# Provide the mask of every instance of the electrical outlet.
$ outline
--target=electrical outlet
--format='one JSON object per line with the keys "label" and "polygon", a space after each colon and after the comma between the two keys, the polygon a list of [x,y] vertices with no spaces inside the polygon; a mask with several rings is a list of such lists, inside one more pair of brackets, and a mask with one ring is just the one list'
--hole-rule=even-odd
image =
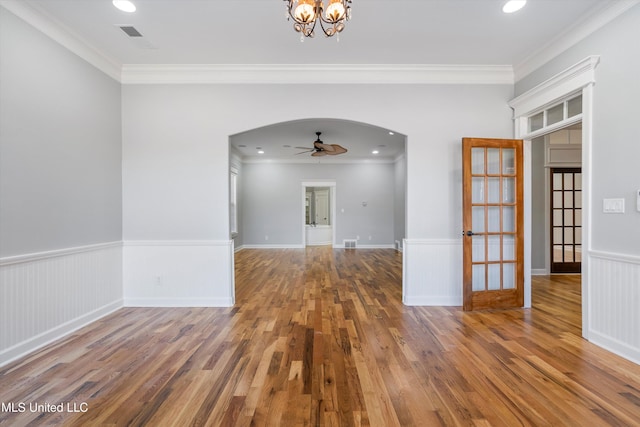
{"label": "electrical outlet", "polygon": [[160,275],[156,275],[158,276],[155,276],[155,283],[157,286],[161,286],[162,284],[162,277]]}

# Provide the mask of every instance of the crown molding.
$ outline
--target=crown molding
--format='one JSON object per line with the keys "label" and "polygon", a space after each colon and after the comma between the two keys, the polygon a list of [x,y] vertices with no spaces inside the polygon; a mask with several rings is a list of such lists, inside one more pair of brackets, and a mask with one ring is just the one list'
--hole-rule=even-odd
{"label": "crown molding", "polygon": [[594,55],[587,57],[579,62],[517,97],[509,101],[508,105],[514,109],[514,117],[519,117],[527,115],[533,112],[544,108],[567,94],[578,91],[588,85],[595,83],[595,70],[600,61],[600,56]]}
{"label": "crown molding", "polygon": [[604,6],[600,8],[563,32],[539,49],[534,52],[519,63],[514,65],[514,81],[517,82],[590,35],[604,26],[636,5],[640,3],[640,0],[620,0]]}
{"label": "crown molding", "polygon": [[84,41],[70,29],[37,7],[24,1],[14,0],[0,0],[0,6],[12,13],[70,51],[114,79],[120,82],[121,65],[105,55]]}
{"label": "crown molding", "polygon": [[380,64],[327,65],[317,64],[286,64],[272,65],[268,64],[170,65],[145,65],[125,64],[122,68],[122,84],[129,84],[498,84],[514,84],[513,71],[511,65],[439,65],[417,64],[394,65]]}

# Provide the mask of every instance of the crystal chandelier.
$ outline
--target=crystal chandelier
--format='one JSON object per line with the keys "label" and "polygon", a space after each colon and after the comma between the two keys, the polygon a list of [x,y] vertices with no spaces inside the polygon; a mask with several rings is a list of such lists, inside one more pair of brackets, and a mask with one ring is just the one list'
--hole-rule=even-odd
{"label": "crystal chandelier", "polygon": [[301,40],[305,37],[314,37],[314,30],[318,21],[323,32],[327,37],[331,37],[342,32],[345,26],[345,22],[351,18],[351,4],[352,0],[328,0],[328,5],[326,8],[323,0],[283,0],[287,2],[287,19],[293,19],[295,31],[301,33]]}

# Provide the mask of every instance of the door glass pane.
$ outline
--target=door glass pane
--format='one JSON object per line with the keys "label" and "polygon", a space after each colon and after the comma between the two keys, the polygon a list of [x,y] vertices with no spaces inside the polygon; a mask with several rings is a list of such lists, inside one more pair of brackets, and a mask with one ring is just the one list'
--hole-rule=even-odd
{"label": "door glass pane", "polygon": [[582,95],[579,96],[568,101],[568,106],[567,107],[568,113],[568,117],[572,117],[578,115],[582,113]]}
{"label": "door glass pane", "polygon": [[574,243],[573,238],[573,228],[571,227],[566,227],[568,228],[564,228],[564,243],[567,244],[572,244]]}
{"label": "door glass pane", "polygon": [[500,261],[500,240],[501,240],[499,235],[487,235],[488,243],[488,256],[487,261]]}
{"label": "door glass pane", "polygon": [[503,178],[503,203],[515,203],[515,178]]}
{"label": "door glass pane", "polygon": [[582,243],[581,236],[581,227],[576,227],[575,230],[575,242],[576,244],[580,244]]}
{"label": "door glass pane", "polygon": [[563,262],[563,252],[562,248],[564,248],[560,245],[554,245],[553,248],[553,262],[557,262],[559,263]]}
{"label": "door glass pane", "polygon": [[575,249],[575,262],[581,262],[581,246],[576,246]]}
{"label": "door glass pane", "polygon": [[500,178],[487,178],[487,203],[500,203]]}
{"label": "door glass pane", "polygon": [[482,207],[472,207],[472,231],[475,233],[481,233],[485,232],[485,209],[482,205]]}
{"label": "door glass pane", "polygon": [[562,192],[560,191],[554,191],[553,194],[553,206],[556,208],[560,208],[563,206],[562,201]]}
{"label": "door glass pane", "polygon": [[564,103],[562,103],[558,105],[551,108],[547,110],[547,126],[562,121],[564,117]]}
{"label": "door glass pane", "polygon": [[567,208],[573,208],[573,192],[565,192],[564,195],[564,207]]}
{"label": "door glass pane", "polygon": [[488,290],[500,290],[501,286],[500,282],[501,282],[501,264],[487,264],[488,270]]}
{"label": "door glass pane", "polygon": [[581,191],[576,191],[574,192],[575,196],[575,208],[581,208],[582,206],[582,195]]}
{"label": "door glass pane", "polygon": [[554,209],[553,214],[553,220],[552,226],[558,226],[562,225],[563,217],[563,210],[561,209]]}
{"label": "door glass pane", "polygon": [[576,173],[575,176],[575,189],[577,190],[581,190],[582,188],[581,183],[582,185],[582,177],[581,173]]}
{"label": "door glass pane", "polygon": [[563,235],[562,232],[562,227],[554,227],[553,230],[553,244],[561,244]]}
{"label": "door glass pane", "polygon": [[574,262],[573,251],[573,246],[571,245],[565,245],[564,248],[564,262]]}
{"label": "door glass pane", "polygon": [[472,262],[482,262],[486,260],[485,253],[485,236],[473,235],[472,238]]}
{"label": "door glass pane", "polygon": [[516,270],[515,268],[515,264],[511,263],[504,263],[503,266],[503,289],[514,289],[516,280],[515,279],[515,274]]}
{"label": "door glass pane", "polygon": [[473,177],[472,180],[472,203],[484,203],[484,178],[480,177]]}
{"label": "door glass pane", "polygon": [[471,152],[472,170],[472,175],[481,175],[485,173],[485,169],[484,148],[472,148]]}
{"label": "door glass pane", "polygon": [[515,236],[506,234],[503,237],[503,260],[510,261],[515,260]]}
{"label": "door glass pane", "polygon": [[487,174],[496,175],[500,173],[500,149],[494,148],[487,148]]}
{"label": "door glass pane", "polygon": [[575,220],[575,224],[576,226],[580,226],[582,225],[581,221],[582,217],[581,218],[582,212],[581,214],[581,209],[576,209],[574,218]]}
{"label": "door glass pane", "polygon": [[[573,210],[564,210],[564,225],[567,226],[573,226]],[[559,224],[554,224],[557,225],[561,225]]]}
{"label": "door glass pane", "polygon": [[538,130],[542,128],[544,124],[543,121],[543,112],[541,112],[529,118],[529,127],[530,131],[533,131]]}
{"label": "door glass pane", "polygon": [[492,206],[487,207],[488,215],[488,230],[486,231],[493,232],[500,232],[500,207]]}
{"label": "door glass pane", "polygon": [[472,265],[472,291],[485,291],[485,264]]}
{"label": "door glass pane", "polygon": [[502,150],[502,161],[503,165],[502,170],[502,174],[507,175],[515,175],[515,149],[510,148],[506,148]]}
{"label": "door glass pane", "polygon": [[553,190],[562,190],[562,174],[558,173],[554,173],[553,176]]}
{"label": "door glass pane", "polygon": [[573,174],[571,173],[565,173],[564,176],[564,189],[567,190],[573,190]]}
{"label": "door glass pane", "polygon": [[515,207],[511,206],[505,206],[502,208],[503,214],[503,224],[502,231],[505,232],[516,232],[515,225]]}

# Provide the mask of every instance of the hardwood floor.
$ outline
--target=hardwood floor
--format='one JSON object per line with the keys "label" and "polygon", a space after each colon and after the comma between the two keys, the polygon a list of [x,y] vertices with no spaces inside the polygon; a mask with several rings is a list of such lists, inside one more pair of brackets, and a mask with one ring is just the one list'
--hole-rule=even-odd
{"label": "hardwood floor", "polygon": [[[401,304],[401,255],[392,250],[332,250],[326,247],[295,250],[244,250],[236,254],[236,305],[232,308],[125,308],[33,354],[0,369],[0,425],[227,426],[567,426],[637,426],[640,420],[640,367],[581,339],[580,286],[578,275],[535,278],[532,309],[466,313],[459,307],[408,307]],[[50,411],[61,403],[63,412]]]}

